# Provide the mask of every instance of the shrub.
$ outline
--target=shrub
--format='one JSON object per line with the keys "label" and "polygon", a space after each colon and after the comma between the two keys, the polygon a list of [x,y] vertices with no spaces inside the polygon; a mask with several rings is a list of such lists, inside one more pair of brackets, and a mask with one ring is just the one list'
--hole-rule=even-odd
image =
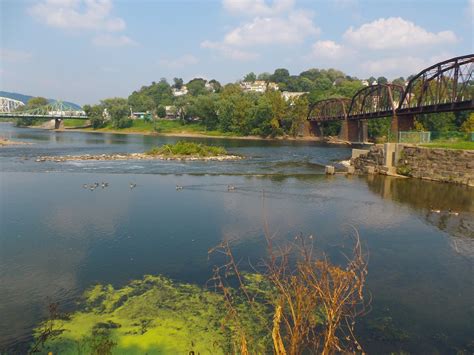
{"label": "shrub", "polygon": [[179,141],[174,144],[166,144],[160,147],[154,147],[145,154],[154,155],[175,155],[198,156],[210,156],[223,155],[227,154],[226,148],[215,146],[208,146],[203,144],[191,142]]}

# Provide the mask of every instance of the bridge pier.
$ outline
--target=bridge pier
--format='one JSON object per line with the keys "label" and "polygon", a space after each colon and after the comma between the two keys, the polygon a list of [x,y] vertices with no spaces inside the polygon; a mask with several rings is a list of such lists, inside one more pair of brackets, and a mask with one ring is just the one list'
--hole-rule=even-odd
{"label": "bridge pier", "polygon": [[323,137],[324,135],[323,128],[320,122],[313,121],[309,121],[308,134],[317,137]]}
{"label": "bridge pier", "polygon": [[368,139],[368,125],[367,120],[353,120],[345,119],[343,122],[341,127],[340,138],[347,141],[352,142],[366,142]]}
{"label": "bridge pier", "polygon": [[60,129],[61,127],[62,122],[63,124],[63,119],[61,118],[55,118],[54,121],[54,129]]}
{"label": "bridge pier", "polygon": [[396,137],[396,141],[398,141],[399,133],[401,131],[408,131],[413,130],[414,126],[414,118],[415,118],[413,114],[408,114],[410,115],[395,115],[392,117],[391,124],[391,132],[394,137]]}

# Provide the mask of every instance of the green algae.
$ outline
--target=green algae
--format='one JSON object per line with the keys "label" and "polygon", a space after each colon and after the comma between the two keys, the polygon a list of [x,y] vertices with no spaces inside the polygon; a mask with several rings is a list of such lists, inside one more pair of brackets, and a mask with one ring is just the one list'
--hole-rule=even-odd
{"label": "green algae", "polygon": [[116,289],[110,285],[96,285],[84,294],[84,306],[82,310],[70,315],[69,319],[61,321],[60,327],[63,331],[60,335],[47,341],[43,351],[64,354],[80,354],[97,353],[99,348],[112,344],[112,354],[165,354],[194,352],[204,354],[209,353],[218,354],[223,353],[227,343],[225,329],[222,322],[225,316],[225,310],[221,296],[216,293],[204,290],[194,285],[174,283],[170,280],[160,276],[145,276],[143,280],[134,281],[123,288]]}
{"label": "green algae", "polygon": [[[47,340],[42,351],[63,354],[174,354],[182,353],[222,354],[231,352],[237,325],[228,319],[228,312],[222,295],[190,284],[176,283],[164,277],[147,275],[141,280],[136,280],[121,288],[116,289],[111,285],[96,285],[85,292],[81,310],[74,313],[65,319],[58,320],[56,326],[62,330],[59,335]],[[239,324],[246,333],[255,339],[253,352],[262,353],[268,348],[270,339],[265,325],[269,319],[269,307],[263,302],[254,302],[251,306],[243,300],[235,304],[242,316]],[[266,286],[262,286],[262,280],[249,276],[250,285],[262,295],[268,290]],[[41,327],[37,328],[36,337],[38,337]]]}

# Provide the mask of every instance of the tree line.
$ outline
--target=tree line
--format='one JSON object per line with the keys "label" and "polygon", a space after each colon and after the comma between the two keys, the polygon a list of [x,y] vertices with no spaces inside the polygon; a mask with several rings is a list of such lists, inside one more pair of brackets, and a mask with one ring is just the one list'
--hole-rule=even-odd
{"label": "tree line", "polygon": [[[171,84],[164,78],[131,93],[128,98],[111,98],[102,100],[98,105],[85,105],[84,110],[89,117],[94,128],[103,127],[109,120],[114,128],[124,128],[132,125],[131,112],[150,112],[153,117],[166,117],[165,106],[172,106],[178,119],[184,124],[198,120],[208,130],[216,130],[243,135],[259,135],[264,136],[297,135],[307,117],[310,104],[323,99],[338,97],[350,98],[363,87],[362,81],[335,69],[310,69],[302,72],[298,75],[291,75],[287,69],[279,68],[272,73],[249,73],[243,77],[243,81],[252,82],[259,80],[278,84],[279,91],[268,90],[264,93],[245,92],[237,82],[224,85],[213,79],[209,81],[201,78],[195,78],[186,83],[180,78],[174,78]],[[469,112],[422,115],[417,118],[417,128],[421,130],[432,130],[441,131],[467,129],[473,124],[474,118],[469,119]],[[369,136],[373,138],[387,136],[390,129],[390,119],[369,121]],[[327,122],[325,126],[325,134],[336,135],[339,131],[341,122]],[[304,92],[308,94],[287,101],[281,96],[281,91]],[[366,79],[370,83],[387,83],[388,79],[384,77]],[[187,95],[173,96],[173,90],[181,90],[185,84],[188,91]],[[400,77],[391,82],[395,84],[404,85],[409,78]]]}

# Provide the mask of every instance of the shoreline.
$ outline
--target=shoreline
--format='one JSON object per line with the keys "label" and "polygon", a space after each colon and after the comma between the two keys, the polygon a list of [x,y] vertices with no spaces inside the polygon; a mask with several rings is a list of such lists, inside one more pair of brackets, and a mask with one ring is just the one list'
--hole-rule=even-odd
{"label": "shoreline", "polygon": [[[314,142],[343,145],[351,145],[350,142],[340,140],[336,137],[329,136],[322,139],[320,137],[308,136],[300,136],[296,137],[288,136],[283,136],[270,138],[251,135],[247,136],[210,135],[202,133],[188,132],[184,131],[178,132],[170,132],[164,133],[148,131],[132,131],[110,130],[98,130],[79,128],[60,128],[53,131],[62,132],[71,132],[94,133],[105,133],[127,135],[134,135],[164,137],[201,138],[228,139],[242,140],[259,141],[291,141]],[[28,126],[27,128],[29,128],[52,130],[41,126]]]}

